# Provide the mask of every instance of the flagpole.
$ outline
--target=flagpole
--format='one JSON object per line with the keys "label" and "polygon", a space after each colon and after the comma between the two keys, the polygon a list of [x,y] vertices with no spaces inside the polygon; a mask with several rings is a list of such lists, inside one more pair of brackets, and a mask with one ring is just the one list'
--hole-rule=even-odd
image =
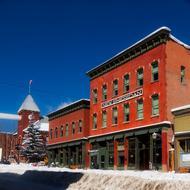
{"label": "flagpole", "polygon": [[31,88],[32,80],[30,80],[29,83],[29,94],[31,94]]}

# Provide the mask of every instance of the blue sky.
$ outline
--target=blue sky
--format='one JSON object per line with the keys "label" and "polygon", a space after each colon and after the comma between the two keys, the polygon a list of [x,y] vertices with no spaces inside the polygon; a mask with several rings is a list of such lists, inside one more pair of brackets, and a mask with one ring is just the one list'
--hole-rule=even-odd
{"label": "blue sky", "polygon": [[[32,95],[40,108],[42,116],[62,105],[79,99],[89,97],[89,79],[84,73],[102,62],[103,62],[161,26],[167,26],[171,28],[173,35],[190,45],[190,0],[163,0],[155,1],[145,0],[141,1],[117,0],[29,0],[21,0],[0,0],[0,84],[0,112],[13,113],[17,113],[18,109],[28,92],[28,80],[33,79],[32,90]],[[0,127],[4,130],[4,122],[0,121]],[[8,126],[9,131],[15,123]]]}

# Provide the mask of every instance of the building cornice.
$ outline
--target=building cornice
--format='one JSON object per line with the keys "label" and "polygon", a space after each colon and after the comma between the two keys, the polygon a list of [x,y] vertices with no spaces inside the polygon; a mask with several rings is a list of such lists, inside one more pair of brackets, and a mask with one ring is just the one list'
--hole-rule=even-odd
{"label": "building cornice", "polygon": [[81,99],[83,100],[80,100],[76,102],[72,103],[69,105],[62,108],[51,113],[47,115],[50,121],[56,118],[58,118],[62,116],[73,112],[81,109],[90,109],[90,101],[86,99]]}
{"label": "building cornice", "polygon": [[86,73],[90,78],[91,80],[98,77],[119,66],[130,61],[131,60],[137,57],[154,48],[164,43],[166,43],[169,38],[169,35],[171,30],[170,29],[166,27],[162,27],[147,36],[131,46],[119,53],[110,59],[106,61],[102,64],[92,69]]}

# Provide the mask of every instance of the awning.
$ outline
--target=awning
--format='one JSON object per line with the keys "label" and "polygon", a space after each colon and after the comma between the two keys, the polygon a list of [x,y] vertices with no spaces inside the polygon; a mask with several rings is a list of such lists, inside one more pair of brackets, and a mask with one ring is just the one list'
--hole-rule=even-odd
{"label": "awning", "polygon": [[151,128],[153,129],[149,129],[149,133],[159,132],[159,129],[161,128]]}
{"label": "awning", "polygon": [[137,131],[136,130],[135,135],[140,135],[147,134],[148,133],[148,129],[142,129]]}
{"label": "awning", "polygon": [[98,142],[102,141],[106,141],[106,138],[104,137],[99,137],[101,138],[97,138],[96,141]]}
{"label": "awning", "polygon": [[89,141],[90,143],[94,143],[96,139],[90,139]]}
{"label": "awning", "polygon": [[79,140],[78,142],[74,142],[68,143],[68,146],[74,146],[82,144],[81,143]]}
{"label": "awning", "polygon": [[126,137],[130,137],[134,135],[134,133],[132,132],[128,132],[130,133],[126,133],[125,136]]}
{"label": "awning", "polygon": [[115,135],[115,139],[119,139],[124,138],[124,134],[117,134],[119,135]]}
{"label": "awning", "polygon": [[106,140],[112,140],[113,138],[113,136],[108,136],[107,135]]}

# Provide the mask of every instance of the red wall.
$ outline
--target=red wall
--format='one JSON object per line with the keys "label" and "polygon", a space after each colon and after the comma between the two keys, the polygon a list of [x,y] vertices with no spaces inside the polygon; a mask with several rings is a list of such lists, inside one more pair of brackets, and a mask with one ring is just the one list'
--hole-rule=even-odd
{"label": "red wall", "polygon": [[[29,111],[24,110],[19,113],[19,114],[21,117],[21,119],[18,123],[18,138],[19,136],[23,137],[23,131],[27,126],[28,128],[29,122],[28,116],[32,113],[31,111]],[[33,118],[34,116],[34,121],[36,121],[40,119],[40,116],[39,112],[33,112]]]}
{"label": "red wall", "polygon": [[[167,100],[167,110],[168,119],[173,121],[173,117],[171,113],[171,109],[177,107],[182,106],[188,104],[190,104],[190,50],[188,50],[174,41],[170,40],[167,44],[166,49],[166,55],[167,53],[166,62],[166,80]],[[180,75],[181,65],[185,66],[186,68],[186,76],[185,83],[181,84],[180,79]]]}
{"label": "red wall", "polygon": [[[51,129],[53,129],[53,138],[51,139],[49,134],[49,140],[48,144],[50,145],[51,144],[67,142],[68,141],[80,139],[84,137],[87,137],[89,133],[89,109],[81,109],[65,115],[64,115],[49,121],[49,133]],[[78,133],[79,128],[78,126],[79,120],[82,120],[82,133]],[[67,136],[65,136],[65,128],[66,124],[69,124],[69,135]],[[63,137],[60,137],[60,127],[63,126],[64,128]],[[75,134],[72,134],[72,122],[75,122]],[[58,138],[55,138],[55,132],[56,126],[58,129]]]}
{"label": "red wall", "polygon": [[[145,125],[151,124],[167,120],[166,111],[166,103],[165,80],[165,43],[155,48],[132,60],[127,63],[120,66],[99,77],[92,80],[90,84],[91,99],[90,118],[90,136],[108,133],[121,130],[128,129],[140,126]],[[137,104],[136,103],[137,98],[132,99],[128,101],[106,108],[107,114],[107,127],[102,129],[102,110],[101,106],[102,100],[102,85],[107,84],[108,91],[106,96],[108,96],[107,101],[112,99],[112,83],[114,79],[119,79],[119,93],[118,97],[123,95],[123,78],[125,74],[130,73],[130,92],[134,91],[138,89],[136,83],[136,70],[142,66],[144,70],[144,83],[143,87],[144,95],[143,93],[144,107],[144,120],[137,120],[136,111]],[[151,97],[154,93],[159,94],[160,115],[156,117],[151,117],[152,111]],[[159,60],[159,82],[151,82],[151,63],[155,60]],[[130,122],[126,123],[123,123],[123,104],[129,101],[130,107]],[[118,107],[118,125],[112,125],[112,108],[116,106]],[[99,127],[96,130],[92,129],[92,119],[93,113],[97,113],[98,122],[97,126]],[[96,87],[98,90],[98,104],[93,104],[92,96],[92,92]]]}

